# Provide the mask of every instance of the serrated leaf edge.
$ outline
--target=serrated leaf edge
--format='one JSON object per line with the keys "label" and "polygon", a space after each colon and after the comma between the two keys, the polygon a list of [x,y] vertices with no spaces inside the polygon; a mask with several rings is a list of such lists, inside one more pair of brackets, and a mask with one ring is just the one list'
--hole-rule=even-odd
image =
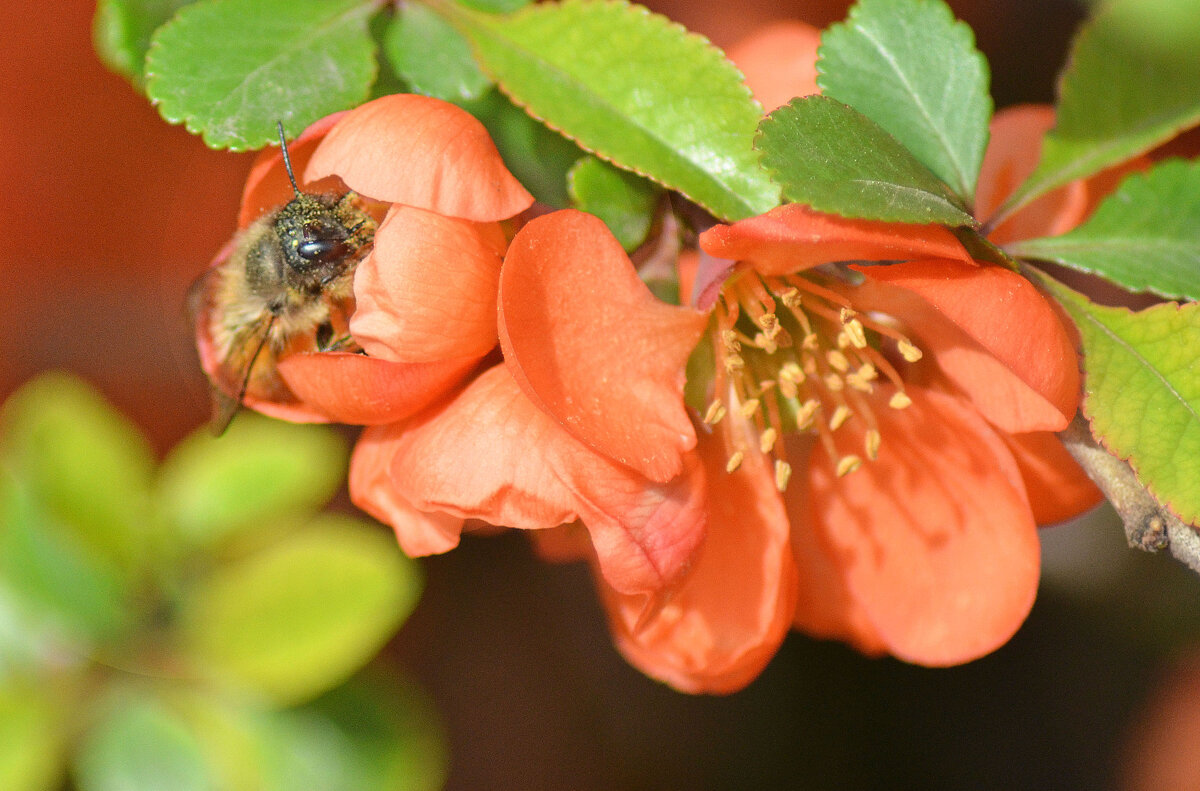
{"label": "serrated leaf edge", "polygon": [[[935,124],[916,91],[910,89],[905,93],[917,109],[925,127],[932,131],[947,162],[951,163],[962,190],[947,184],[953,192],[971,206],[974,201],[974,194],[982,164],[982,151],[973,177],[963,171],[959,160],[940,127]],[[982,52],[978,50],[976,38],[973,29],[963,21],[955,17],[952,9],[941,2],[924,2],[950,23],[949,27],[967,45],[968,55],[980,67],[986,79],[990,82],[990,65]],[[866,29],[856,25],[856,19],[860,7],[856,4],[843,22],[835,24],[830,30],[839,27],[852,27],[874,46],[889,64],[894,62]],[[821,78],[826,72],[822,68],[824,58],[821,51],[825,45],[823,36],[822,43],[818,48],[817,71],[817,83],[824,94],[836,99],[832,94],[827,94],[826,87]],[[989,117],[994,109],[994,103],[985,86],[984,96],[987,101]],[[898,68],[892,69],[903,84],[908,88],[907,76]],[[988,132],[985,127],[985,147]]]}
{"label": "serrated leaf edge", "polygon": [[[213,131],[196,123],[196,112],[175,115],[163,106],[162,98],[154,95],[154,89],[159,77],[152,69],[151,65],[155,54],[161,50],[160,33],[181,18],[200,9],[219,4],[225,0],[201,0],[183,8],[168,22],[154,32],[145,56],[144,81],[144,91],[152,106],[156,108],[162,118],[171,124],[183,124],[189,133],[200,136],[209,148],[239,152],[261,148],[274,143],[274,135],[270,135],[257,147],[252,144],[242,148],[228,131],[223,138],[215,137]],[[346,11],[331,19],[317,29],[323,29],[354,15],[361,14],[366,17],[375,12],[384,0],[363,0],[357,5],[348,7]],[[369,94],[370,86],[378,74],[378,59],[373,57],[374,72],[362,96],[354,104],[360,103]]]}
{"label": "serrated leaf edge", "polygon": [[780,108],[765,116],[760,122],[754,140],[754,149],[758,154],[762,168],[780,188],[786,202],[792,202],[810,206],[818,211],[824,211],[851,219],[862,219],[909,224],[941,224],[947,227],[964,227],[976,229],[981,225],[965,206],[955,203],[959,196],[898,140],[880,125],[851,106],[831,97],[815,94],[810,96],[796,97],[783,107],[790,107],[798,101],[815,98],[839,104],[852,110],[865,119],[903,151],[936,182],[946,188],[946,194],[941,195],[916,187],[908,187],[885,181],[876,182],[865,179],[850,179],[847,183],[863,184],[880,183],[894,188],[907,190],[931,197],[961,214],[967,220],[956,224],[940,223],[935,220],[920,222],[860,214],[844,214],[802,201],[790,200],[787,196],[787,189],[776,180],[777,169],[771,167],[764,162],[766,151],[759,146],[759,142],[764,136],[766,127],[782,121],[775,114]]}
{"label": "serrated leaf edge", "polygon": [[[540,124],[570,140],[586,152],[623,170],[633,173],[669,190],[677,192],[694,203],[712,211],[713,207],[707,206],[686,191],[632,165],[618,160],[615,156],[591,146],[565,129],[539,114],[520,97],[512,92],[502,79],[488,69],[486,64],[480,61],[480,67],[502,93],[515,105]],[[561,7],[580,6],[603,6],[628,8],[661,26],[662,31],[674,29],[684,34],[686,38],[706,47],[720,56],[727,68],[737,77],[744,95],[761,111],[762,107],[745,84],[744,76],[707,37],[688,29],[675,21],[626,0],[565,0],[557,4]],[[774,205],[760,208],[753,206],[745,196],[729,189],[725,183],[714,179],[708,171],[698,168],[714,184],[721,186],[723,192],[736,197],[748,212],[745,217],[763,213],[780,204],[777,195]],[[505,17],[521,14],[542,12],[545,6],[533,3]],[[647,135],[667,150],[675,151],[671,146],[662,142],[656,135]],[[467,16],[475,13],[459,8],[449,14]],[[569,82],[583,86],[571,76],[567,75]],[[607,101],[601,101],[602,106],[615,110]],[[742,219],[739,217],[724,217],[716,215],[726,220]],[[774,182],[764,173],[764,178],[775,187]],[[438,2],[434,7],[443,8],[445,4]],[[638,129],[646,131],[639,123]]]}
{"label": "serrated leaf edge", "polygon": [[[1200,426],[1200,415],[1145,357],[1138,352],[1122,338],[1088,312],[1087,308],[1095,304],[1084,296],[1051,279],[1051,291],[1057,294],[1070,293],[1067,299],[1055,298],[1077,323],[1080,315],[1091,324],[1098,328],[1122,350],[1130,354],[1141,365],[1151,372],[1186,409],[1196,423]],[[1088,421],[1094,437],[1113,456],[1129,464],[1140,484],[1159,501],[1165,505],[1186,524],[1200,525],[1200,517],[1188,523],[1171,499],[1163,496],[1153,482],[1147,480],[1141,470],[1135,453],[1124,453],[1112,446],[1108,438],[1099,432],[1091,405],[1094,392],[1088,388],[1087,381],[1088,377],[1085,368],[1084,391],[1080,409]],[[1158,304],[1143,311],[1134,311],[1124,307],[1112,308],[1101,306],[1107,309],[1120,311],[1131,316],[1146,312],[1168,309],[1181,310],[1182,306],[1174,302]]]}

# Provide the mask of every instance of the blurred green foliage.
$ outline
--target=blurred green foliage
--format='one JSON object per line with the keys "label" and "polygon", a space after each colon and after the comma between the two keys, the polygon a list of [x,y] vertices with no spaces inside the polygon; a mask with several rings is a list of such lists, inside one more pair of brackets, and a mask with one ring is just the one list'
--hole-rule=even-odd
{"label": "blurred green foliage", "polygon": [[240,415],[223,438],[192,435],[157,464],[144,437],[85,383],[66,374],[50,373],[25,385],[0,408],[0,790],[43,791],[71,784],[82,791],[282,791],[297,789],[421,791],[441,787],[446,761],[437,719],[421,692],[384,664],[362,670],[416,606],[422,583],[419,569],[378,525],[346,516],[318,513],[345,478],[346,443],[327,427],[287,425],[250,414]]}

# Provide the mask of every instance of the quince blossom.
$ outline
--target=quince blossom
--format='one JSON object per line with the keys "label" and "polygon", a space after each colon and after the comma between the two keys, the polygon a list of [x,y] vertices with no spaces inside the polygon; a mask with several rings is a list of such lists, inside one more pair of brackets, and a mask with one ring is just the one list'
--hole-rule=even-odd
{"label": "quince blossom", "polygon": [[[496,345],[495,302],[500,263],[508,240],[500,223],[530,207],[534,199],[507,170],[485,129],[475,118],[455,106],[422,95],[390,95],[318,121],[289,145],[290,157],[304,192],[343,194],[352,189],[379,223],[371,250],[355,269],[348,333],[364,352],[326,351],[304,350],[301,338],[292,353],[281,356],[277,367],[284,386],[268,389],[250,385],[243,404],[271,416],[297,421],[367,424],[390,423],[420,410],[461,381]],[[238,223],[239,231],[295,196],[279,150],[260,153],[246,181]],[[216,348],[209,327],[212,304],[203,306],[197,320],[197,341],[203,366],[215,385],[233,398],[240,386],[220,364],[225,353]],[[232,248],[227,246],[212,263],[214,268],[225,262]]]}

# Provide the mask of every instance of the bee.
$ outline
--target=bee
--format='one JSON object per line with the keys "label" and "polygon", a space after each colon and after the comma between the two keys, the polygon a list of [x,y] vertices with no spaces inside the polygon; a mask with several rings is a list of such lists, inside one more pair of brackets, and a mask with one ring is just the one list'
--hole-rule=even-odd
{"label": "bee", "polygon": [[297,401],[277,371],[277,362],[286,355],[307,351],[361,351],[349,334],[348,323],[354,308],[353,279],[355,268],[371,249],[377,221],[362,208],[356,193],[324,194],[302,192],[295,179],[281,122],[277,124],[285,169],[294,191],[293,199],[260,217],[234,237],[228,257],[193,283],[190,298],[200,345],[208,344],[207,368],[212,386],[214,406],[211,427],[217,435],[224,431],[248,394],[274,402]]}

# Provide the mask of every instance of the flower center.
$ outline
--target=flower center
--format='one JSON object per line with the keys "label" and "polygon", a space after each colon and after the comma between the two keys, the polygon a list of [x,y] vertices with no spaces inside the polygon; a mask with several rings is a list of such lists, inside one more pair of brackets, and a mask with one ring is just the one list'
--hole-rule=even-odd
{"label": "flower center", "polygon": [[[704,422],[724,432],[729,455],[727,471],[737,470],[747,453],[757,452],[774,459],[775,486],[783,492],[792,472],[782,439],[786,433],[813,434],[833,460],[839,477],[876,458],[882,441],[879,425],[868,399],[882,377],[895,388],[887,408],[901,410],[911,404],[902,377],[888,357],[914,364],[923,354],[897,327],[891,317],[860,313],[844,295],[822,284],[819,273],[809,272],[781,277],[762,277],[751,270],[728,280],[714,309],[712,391],[704,412]],[[861,447],[846,448],[838,430],[856,420],[864,431]]]}

